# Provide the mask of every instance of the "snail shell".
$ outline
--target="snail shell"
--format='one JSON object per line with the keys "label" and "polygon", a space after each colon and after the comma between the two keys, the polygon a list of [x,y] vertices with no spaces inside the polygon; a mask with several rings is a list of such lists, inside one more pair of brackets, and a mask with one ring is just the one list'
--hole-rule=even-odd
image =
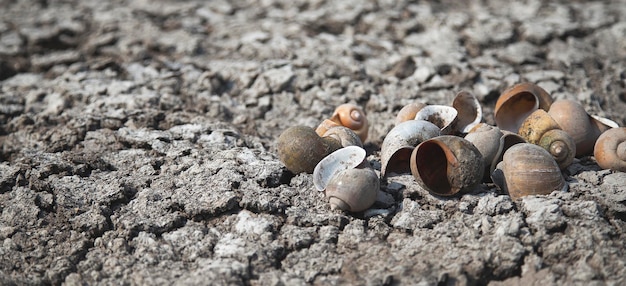
{"label": "snail shell", "polygon": [[427,106],[425,103],[418,102],[414,102],[404,106],[398,113],[394,123],[394,125],[397,125],[403,122],[410,120],[414,120],[417,113],[420,110],[424,107]]}
{"label": "snail shell", "polygon": [[501,162],[506,151],[514,145],[521,143],[527,143],[525,139],[518,135],[518,134],[507,131],[502,131],[503,135],[500,139],[499,147],[495,157],[491,162],[489,172],[490,175],[494,170],[499,162]]}
{"label": "snail shell", "polygon": [[594,149],[594,156],[599,166],[604,169],[609,169],[624,172],[626,172],[626,127],[622,127],[620,128],[613,128],[606,131],[601,134],[596,142]]}
{"label": "snail shell", "polygon": [[455,131],[459,133],[467,133],[474,127],[479,124],[482,119],[482,109],[479,101],[473,94],[466,91],[460,91],[456,96],[452,103],[452,107],[456,109],[458,113],[456,122]]}
{"label": "snail shell", "polygon": [[464,138],[472,143],[480,152],[483,158],[485,171],[483,175],[483,182],[491,181],[490,176],[495,168],[496,164],[502,160],[503,153],[514,144],[527,142],[518,135],[507,131],[503,131],[496,127],[484,123],[480,123],[473,128]]}
{"label": "snail shell", "polygon": [[311,173],[319,161],[327,155],[341,147],[340,142],[331,138],[321,138],[312,128],[304,126],[294,126],[285,130],[280,136],[277,141],[277,148],[280,161],[285,165],[287,169],[296,174],[302,172]]}
{"label": "snail shell", "polygon": [[340,142],[341,147],[354,146],[363,147],[362,142],[359,136],[349,128],[342,126],[336,126],[327,130],[322,136],[322,138],[331,138]]}
{"label": "snail shell", "polygon": [[411,171],[418,184],[433,194],[441,196],[451,196],[468,190],[476,186],[482,179],[484,168],[483,158],[479,150],[470,142],[460,137],[448,135],[443,135],[425,141],[419,144],[413,151],[411,157]]}
{"label": "snail shell", "polygon": [[350,212],[359,212],[367,209],[373,205],[377,198],[380,182],[376,173],[370,166],[362,168],[354,168],[342,170],[338,172],[330,179],[326,187],[325,192],[332,209],[338,208]]}
{"label": "snail shell", "polygon": [[315,131],[321,136],[329,129],[335,126],[344,126],[354,131],[364,143],[367,138],[369,126],[365,112],[359,107],[353,104],[346,103],[348,104],[343,104],[337,107],[333,113],[330,119],[325,119]]}
{"label": "snail shell", "polygon": [[517,132],[519,127],[526,117],[538,109],[549,110],[553,100],[549,94],[543,88],[531,83],[520,83],[504,91],[497,100],[494,110],[494,118],[497,126],[501,129],[513,132]]}
{"label": "snail shell", "polygon": [[422,120],[430,122],[434,124],[440,128],[442,134],[451,134],[454,132],[454,128],[457,121],[457,117],[458,113],[454,107],[442,105],[427,105],[420,110],[416,113],[415,120]]}
{"label": "snail shell", "polygon": [[313,181],[316,188],[320,191],[325,190],[328,183],[332,177],[342,170],[354,168],[363,163],[366,157],[366,151],[362,148],[358,146],[348,146],[337,150],[322,159],[315,167],[313,173]]}
{"label": "snail shell", "polygon": [[499,163],[492,175],[493,182],[502,190],[509,193],[512,199],[516,199],[528,195],[540,195],[549,194],[553,191],[560,190],[567,190],[568,186],[565,181],[555,160],[546,150],[536,145],[527,143],[523,143],[514,145],[506,151],[503,157],[503,161]]}
{"label": "snail shell", "polygon": [[464,138],[472,143],[479,151],[482,155],[485,167],[485,173],[487,178],[490,175],[489,170],[492,162],[495,158],[497,154],[500,147],[500,140],[503,134],[499,128],[483,123],[482,123],[475,126]]}
{"label": "snail shell", "polygon": [[517,133],[528,142],[542,147],[550,153],[555,159],[561,169],[564,169],[572,163],[576,153],[576,145],[570,135],[561,129],[559,125],[546,111],[539,109],[534,112],[525,119]]}
{"label": "snail shell", "polygon": [[410,172],[409,161],[413,149],[420,143],[429,139],[440,135],[440,129],[432,123],[421,120],[409,120],[399,124],[389,131],[382,143],[381,150],[381,176],[386,176],[389,172],[399,173],[397,174]]}
{"label": "snail shell", "polygon": [[600,135],[601,131],[595,123],[593,118],[588,114],[580,103],[572,100],[556,100],[551,106],[548,113],[560,127],[563,130],[571,136],[576,145],[576,157],[588,155],[593,152],[593,148],[597,139]]}

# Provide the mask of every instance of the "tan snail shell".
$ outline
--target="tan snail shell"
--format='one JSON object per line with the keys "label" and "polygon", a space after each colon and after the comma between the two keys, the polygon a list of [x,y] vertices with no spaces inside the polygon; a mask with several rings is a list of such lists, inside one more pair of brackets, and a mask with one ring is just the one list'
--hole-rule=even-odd
{"label": "tan snail shell", "polygon": [[496,164],[500,162],[505,151],[514,144],[526,142],[525,140],[518,135],[507,131],[502,131],[498,128],[484,123],[480,123],[473,128],[464,138],[472,143],[480,152],[483,158],[485,171],[483,177],[483,181],[490,181],[491,172],[495,169]]}
{"label": "tan snail shell", "polygon": [[543,88],[531,83],[521,83],[513,86],[504,91],[499,97],[494,108],[494,118],[497,126],[501,129],[513,132],[517,132],[519,127],[526,117],[538,109],[549,110],[553,100],[549,94]]}
{"label": "tan snail shell", "polygon": [[421,142],[440,135],[440,129],[432,123],[421,120],[409,120],[399,124],[389,131],[382,143],[381,150],[381,176],[385,177],[388,173],[398,173],[398,174],[410,172],[409,159],[414,148]]}
{"label": "tan snail shell", "polygon": [[482,118],[482,108],[478,99],[471,93],[466,91],[462,91],[457,94],[452,103],[452,107],[456,109],[458,113],[457,118],[455,129],[455,133],[467,133],[473,128],[481,122]]}
{"label": "tan snail shell", "polygon": [[[606,119],[599,118],[597,119],[589,115],[581,104],[576,101],[564,99],[562,100],[556,100],[551,106],[548,113],[558,124],[560,128],[570,135],[576,144],[576,157],[586,156],[592,154],[596,140],[605,129],[603,122],[607,122]],[[609,125],[612,122],[608,121]]]}
{"label": "tan snail shell", "polygon": [[410,163],[411,167],[411,171],[417,182],[421,186],[432,194],[442,196],[452,196],[471,189],[480,183],[483,176],[484,165],[482,156],[477,148],[470,142],[458,136],[443,135],[425,141],[421,143],[413,150]]}
{"label": "tan snail shell", "polygon": [[594,149],[594,156],[598,164],[601,168],[614,170],[622,172],[626,172],[626,127],[619,128],[612,128],[602,133],[597,140]]}
{"label": "tan snail shell", "polygon": [[285,130],[279,137],[277,141],[277,148],[280,161],[284,164],[287,169],[296,174],[302,172],[311,173],[320,160],[332,152],[342,147],[350,145],[356,145],[362,147],[360,140],[350,129],[341,126],[333,127],[327,132],[328,136],[320,137],[312,128],[304,126],[294,126]]}
{"label": "tan snail shell", "polygon": [[363,211],[373,205],[377,198],[380,182],[376,173],[365,159],[366,155],[365,150],[357,146],[349,146],[337,150],[326,157],[317,164],[313,173],[313,178],[316,188],[321,191],[323,190],[333,209],[338,208],[346,211],[355,212]]}
{"label": "tan snail shell", "polygon": [[443,105],[427,105],[421,109],[416,113],[415,120],[422,120],[430,122],[434,124],[440,128],[440,134],[453,134],[455,125],[458,120],[458,111],[454,107]]}
{"label": "tan snail shell", "polygon": [[503,161],[499,163],[492,176],[493,182],[502,190],[506,192],[514,199],[529,195],[544,195],[559,190],[566,191],[568,187],[554,158],[544,149],[536,145],[527,143],[523,143],[514,145],[506,151],[503,157]]}
{"label": "tan snail shell", "polygon": [[317,134],[321,136],[329,129],[335,126],[344,126],[354,131],[364,143],[367,138],[369,126],[365,112],[359,107],[353,104],[346,103],[341,105],[336,108],[330,119],[326,119],[320,124],[316,130]]}
{"label": "tan snail shell", "polygon": [[398,113],[395,120],[394,125],[397,125],[403,122],[410,120],[414,120],[417,113],[420,110],[427,105],[427,104],[419,102],[414,102],[404,106]]}
{"label": "tan snail shell", "polygon": [[568,167],[572,163],[576,153],[576,145],[571,136],[560,128],[560,127],[546,111],[539,109],[528,116],[519,129],[518,134],[529,143],[535,144],[540,146],[549,152],[555,159],[561,169]]}

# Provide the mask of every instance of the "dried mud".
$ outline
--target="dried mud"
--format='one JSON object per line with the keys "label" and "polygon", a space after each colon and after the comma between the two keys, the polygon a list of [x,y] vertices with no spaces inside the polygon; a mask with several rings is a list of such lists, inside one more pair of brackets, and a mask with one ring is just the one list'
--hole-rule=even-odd
{"label": "dried mud", "polygon": [[495,99],[506,88],[522,80],[537,83],[557,98],[577,99],[588,111],[626,125],[626,1],[464,1],[230,1],[0,1],[0,158],[0,284],[141,284],[299,285],[304,284],[401,285],[626,285],[626,174],[600,169],[592,157],[578,158],[564,173],[570,191],[513,200],[488,183],[462,196],[446,199],[433,196],[420,188],[409,174],[381,179],[381,195],[371,210],[354,214],[331,210],[307,174],[290,174],[278,160],[274,142],[283,130],[294,125],[316,126],[340,104],[350,102],[364,107],[371,125],[366,147],[369,162],[380,172],[380,146],[401,106],[414,101],[448,105],[459,90],[474,92],[484,106],[484,121],[492,124]]}

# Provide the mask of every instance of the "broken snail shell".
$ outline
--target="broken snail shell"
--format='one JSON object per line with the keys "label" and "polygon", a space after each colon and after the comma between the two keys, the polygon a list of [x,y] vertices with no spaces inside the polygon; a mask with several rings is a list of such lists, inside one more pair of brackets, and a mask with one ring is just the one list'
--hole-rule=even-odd
{"label": "broken snail shell", "polygon": [[440,128],[440,134],[450,134],[454,133],[454,128],[456,123],[458,119],[458,112],[454,107],[442,105],[427,105],[420,110],[416,113],[415,120],[422,120],[430,122],[434,124]]}
{"label": "broken snail shell", "polygon": [[440,129],[432,123],[422,120],[409,120],[399,124],[390,130],[383,141],[381,148],[381,176],[385,177],[388,174],[392,172],[397,173],[406,173],[410,171],[409,162],[413,149],[421,142],[440,135]]}
{"label": "broken snail shell", "polygon": [[424,107],[428,105],[427,104],[419,102],[414,102],[406,105],[399,111],[397,115],[395,120],[394,125],[397,125],[403,122],[410,120],[414,120],[417,113],[420,110]]}
{"label": "broken snail shell", "polygon": [[501,159],[504,152],[511,146],[518,143],[527,142],[518,135],[507,131],[502,131],[498,128],[484,123],[480,123],[473,128],[464,138],[472,143],[480,152],[483,158],[485,171],[483,177],[483,181],[490,181],[491,172],[492,172],[496,165]]}
{"label": "broken snail shell", "polygon": [[568,167],[572,163],[576,153],[576,146],[571,136],[560,128],[560,127],[546,111],[539,109],[528,116],[519,129],[518,134],[529,143],[535,144],[540,146],[549,152],[555,159],[561,169]]}
{"label": "broken snail shell", "polygon": [[410,163],[411,167],[411,171],[417,182],[421,186],[432,194],[442,196],[452,196],[470,189],[474,187],[480,183],[483,176],[484,165],[482,156],[477,148],[470,142],[458,136],[443,135],[425,141],[421,143],[413,150]]}
{"label": "broken snail shell", "polygon": [[601,128],[606,119],[596,119],[588,114],[582,105],[576,101],[564,99],[562,100],[557,100],[553,103],[547,113],[557,122],[561,129],[568,133],[572,138],[576,145],[576,157],[588,155],[592,153],[596,141],[602,132]]}
{"label": "broken snail shell", "polygon": [[517,132],[519,127],[526,117],[538,109],[549,110],[553,100],[549,94],[543,88],[531,83],[521,83],[513,86],[504,91],[499,97],[494,108],[494,118],[497,126],[501,129],[513,132]]}
{"label": "broken snail shell", "polygon": [[363,211],[373,205],[377,198],[380,182],[376,173],[365,159],[366,155],[365,149],[355,146],[349,146],[337,150],[329,155],[319,162],[315,168],[313,175],[314,184],[318,190],[324,191],[333,209],[338,208],[346,211],[355,212]]}
{"label": "broken snail shell", "polygon": [[354,131],[364,143],[367,138],[369,126],[365,112],[359,107],[353,104],[346,103],[348,104],[343,104],[337,107],[330,118],[323,121],[315,131],[321,136],[329,129],[335,126],[344,126]]}
{"label": "broken snail shell", "polygon": [[457,118],[455,129],[455,133],[467,133],[474,127],[480,123],[482,119],[482,108],[479,101],[472,93],[466,91],[462,91],[457,94],[452,103],[452,107],[456,109],[458,113]]}
{"label": "broken snail shell", "polygon": [[313,173],[313,182],[318,191],[323,191],[332,177],[339,171],[356,167],[363,163],[366,157],[366,152],[362,147],[356,146],[349,146],[338,149],[322,159],[315,167]]}
{"label": "broken snail shell", "polygon": [[622,172],[626,172],[626,127],[622,127],[620,128],[613,128],[606,131],[601,134],[596,142],[594,150],[594,156],[598,164],[601,168],[614,170]]}
{"label": "broken snail shell", "polygon": [[279,137],[277,141],[277,148],[280,161],[284,164],[287,169],[296,174],[302,172],[311,173],[319,161],[335,150],[350,145],[362,146],[360,140],[353,133],[350,129],[340,126],[329,129],[328,136],[324,136],[320,137],[312,128],[305,126],[294,126],[285,130]]}
{"label": "broken snail shell", "polygon": [[545,195],[558,190],[565,191],[568,187],[554,158],[544,149],[536,145],[527,143],[523,143],[514,145],[506,151],[503,157],[503,161],[499,163],[492,175],[493,182],[502,190],[506,192],[514,199],[529,195]]}

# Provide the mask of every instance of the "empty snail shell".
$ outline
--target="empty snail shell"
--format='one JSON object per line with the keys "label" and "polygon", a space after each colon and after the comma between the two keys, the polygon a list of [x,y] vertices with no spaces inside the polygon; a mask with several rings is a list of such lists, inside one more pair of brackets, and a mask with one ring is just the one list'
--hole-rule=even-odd
{"label": "empty snail shell", "polygon": [[368,166],[363,168],[354,168],[341,170],[330,179],[326,187],[325,193],[333,210],[337,208],[351,212],[359,212],[367,209],[373,205],[377,198],[380,182],[376,172]]}
{"label": "empty snail shell", "polygon": [[585,110],[581,104],[575,101],[565,99],[563,100],[556,100],[551,106],[548,113],[558,124],[560,128],[569,134],[576,144],[576,156],[578,157],[592,154],[594,145],[601,132],[597,125],[594,124],[593,119]]}
{"label": "empty snail shell", "polygon": [[331,138],[339,141],[341,146],[344,147],[350,146],[354,146],[363,147],[362,142],[359,136],[349,128],[342,126],[336,126],[329,129],[323,134],[322,133],[322,138]]}
{"label": "empty snail shell", "polygon": [[531,83],[520,83],[506,90],[499,96],[494,109],[494,118],[497,126],[501,129],[513,132],[517,132],[524,119],[537,109],[548,110],[553,101],[550,95],[543,88]]}
{"label": "empty snail shell", "polygon": [[467,133],[475,126],[479,124],[482,119],[482,109],[479,101],[473,94],[466,91],[460,91],[453,100],[452,107],[456,109],[458,113],[457,117],[458,117],[455,128],[456,133]]}
{"label": "empty snail shell", "polygon": [[605,118],[595,115],[591,115],[592,119],[592,123],[600,130],[600,134],[612,128],[619,128],[619,125],[615,122],[609,119]]}
{"label": "empty snail shell", "polygon": [[443,135],[425,141],[419,144],[412,152],[410,164],[412,173],[419,185],[433,194],[441,196],[451,196],[461,192],[464,192],[476,186],[481,180],[483,176],[484,166],[482,156],[477,148],[470,142],[458,136]]}
{"label": "empty snail shell", "polygon": [[354,131],[364,143],[367,138],[369,126],[365,112],[359,107],[353,104],[346,103],[341,105],[336,108],[330,119],[325,119],[315,131],[321,136],[329,129],[337,125],[344,126]]}
{"label": "empty snail shell", "polygon": [[560,128],[560,127],[546,111],[539,109],[528,116],[519,129],[518,134],[528,142],[542,147],[550,153],[555,159],[561,169],[564,169],[572,163],[576,153],[576,146],[571,136]]}
{"label": "empty snail shell", "polygon": [[482,155],[485,166],[485,174],[490,175],[489,170],[491,163],[497,155],[498,150],[500,146],[500,140],[503,135],[499,128],[483,123],[475,126],[464,138],[474,144]]}
{"label": "empty snail shell", "polygon": [[304,126],[294,126],[285,130],[279,137],[277,141],[277,148],[280,161],[293,173],[299,173],[303,172],[312,173],[316,165],[326,156],[339,148],[351,145],[362,146],[360,140],[350,129],[340,126],[334,127],[328,130],[321,138],[312,128]]}
{"label": "empty snail shell", "polygon": [[346,211],[357,212],[367,209],[376,201],[380,184],[378,177],[376,173],[365,159],[367,154],[363,148],[356,146],[348,146],[337,150],[322,159],[316,166],[313,173],[313,179],[315,187],[320,191],[324,191],[333,209],[338,208]]}
{"label": "empty snail shell", "polygon": [[415,120],[424,120],[432,123],[439,127],[441,134],[450,134],[454,133],[454,128],[457,121],[457,117],[458,113],[454,107],[442,105],[427,105],[420,110],[416,113]]}
{"label": "empty snail shell", "polygon": [[422,120],[409,120],[399,124],[389,131],[384,140],[381,147],[381,176],[385,176],[389,173],[406,173],[410,171],[409,162],[413,149],[421,142],[440,135],[440,129],[432,123]]}
{"label": "empty snail shell", "polygon": [[619,128],[613,128],[603,132],[597,140],[594,149],[594,156],[599,166],[604,169],[609,169],[624,172],[626,172],[626,127]]}
{"label": "empty snail shell", "polygon": [[358,146],[349,146],[338,149],[322,159],[315,167],[313,173],[313,181],[316,188],[320,191],[325,190],[328,183],[332,177],[342,170],[354,168],[363,163],[366,157],[366,151],[362,148]]}
{"label": "empty snail shell", "polygon": [[527,195],[538,195],[549,194],[554,191],[561,190],[567,190],[568,186],[565,181],[555,160],[546,150],[536,145],[527,143],[523,143],[514,145],[506,151],[503,157],[503,161],[499,163],[492,175],[493,182],[502,190],[508,193],[513,200]]}
{"label": "empty snail shell", "polygon": [[464,138],[474,144],[480,152],[483,158],[485,171],[483,177],[483,181],[490,181],[490,176],[497,163],[501,161],[503,153],[510,147],[515,144],[525,142],[525,140],[518,135],[507,131],[503,131],[496,127],[484,123],[480,123],[473,128]]}
{"label": "empty snail shell", "polygon": [[404,106],[398,113],[394,123],[394,125],[397,125],[403,122],[410,120],[414,120],[417,113],[417,112],[427,105],[424,103],[418,102],[414,102]]}

